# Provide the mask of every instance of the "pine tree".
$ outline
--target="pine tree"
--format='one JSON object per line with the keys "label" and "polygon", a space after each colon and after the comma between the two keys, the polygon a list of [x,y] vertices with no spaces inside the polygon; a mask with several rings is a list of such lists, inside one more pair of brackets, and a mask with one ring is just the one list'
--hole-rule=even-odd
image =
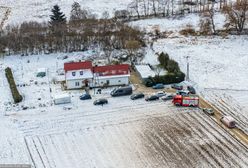
{"label": "pine tree", "polygon": [[52,15],[50,15],[50,19],[49,23],[52,31],[55,32],[60,32],[65,30],[66,26],[66,18],[64,13],[63,15],[63,13],[58,5],[55,5],[51,11],[52,13]]}

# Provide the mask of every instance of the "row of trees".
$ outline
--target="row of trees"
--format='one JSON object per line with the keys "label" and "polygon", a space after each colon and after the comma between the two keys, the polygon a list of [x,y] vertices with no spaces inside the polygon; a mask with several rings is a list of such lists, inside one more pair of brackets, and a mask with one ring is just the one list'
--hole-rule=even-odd
{"label": "row of trees", "polygon": [[173,0],[132,0],[130,4],[128,6],[128,10],[132,16],[136,16],[139,18],[143,16],[145,17],[153,15],[154,16],[167,16],[171,15],[188,13],[197,12],[203,12],[208,9],[209,9],[209,7],[212,3],[216,3],[216,9],[221,9],[232,1],[222,0],[218,1],[212,0],[181,0],[177,1]]}
{"label": "row of trees", "polygon": [[[241,34],[245,28],[245,24],[246,26],[248,23],[248,0],[239,0],[235,2],[235,3],[223,6],[221,12],[226,15],[226,23],[224,26],[227,30],[231,30],[233,29],[239,34]],[[216,29],[215,22],[214,18],[216,13],[215,3],[212,3],[210,7],[202,13],[202,16],[200,22],[200,29],[203,34],[216,34],[218,33]]]}
{"label": "row of trees", "polygon": [[115,49],[130,49],[131,53],[133,46],[130,46],[131,42],[129,41],[134,41],[139,43],[138,47],[144,45],[143,38],[143,34],[138,30],[132,28],[125,24],[114,19],[108,19],[108,13],[105,11],[105,19],[96,19],[95,16],[86,10],[81,8],[79,4],[76,1],[72,6],[70,18],[68,21],[58,5],[53,7],[49,22],[40,23],[36,22],[25,22],[18,26],[7,26],[5,30],[0,35],[0,51],[7,51],[8,54],[19,53],[21,54],[50,52],[66,52],[87,50],[94,45],[102,48],[106,53],[114,50]]}

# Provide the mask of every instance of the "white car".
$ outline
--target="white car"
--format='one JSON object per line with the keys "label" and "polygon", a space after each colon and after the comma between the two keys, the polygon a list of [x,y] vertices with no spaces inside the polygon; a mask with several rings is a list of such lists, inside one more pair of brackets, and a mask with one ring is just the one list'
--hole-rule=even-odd
{"label": "white car", "polygon": [[164,96],[161,97],[161,99],[165,101],[168,100],[172,100],[174,97],[174,95],[172,94]]}
{"label": "white car", "polygon": [[166,96],[166,93],[164,91],[160,91],[155,94],[157,97],[161,97]]}

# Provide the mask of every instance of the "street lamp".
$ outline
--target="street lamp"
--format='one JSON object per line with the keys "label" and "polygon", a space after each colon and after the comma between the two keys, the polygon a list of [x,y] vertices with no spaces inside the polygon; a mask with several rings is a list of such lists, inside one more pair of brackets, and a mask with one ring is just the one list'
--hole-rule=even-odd
{"label": "street lamp", "polygon": [[187,68],[186,81],[189,81],[189,60],[190,56],[187,56],[185,57],[187,61]]}

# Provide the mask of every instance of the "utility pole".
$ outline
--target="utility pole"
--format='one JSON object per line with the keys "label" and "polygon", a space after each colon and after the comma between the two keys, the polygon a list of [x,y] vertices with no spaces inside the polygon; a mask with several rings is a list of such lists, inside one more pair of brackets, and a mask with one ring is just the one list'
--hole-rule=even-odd
{"label": "utility pole", "polygon": [[187,68],[186,81],[189,81],[189,60],[190,56],[186,56],[187,64]]}

